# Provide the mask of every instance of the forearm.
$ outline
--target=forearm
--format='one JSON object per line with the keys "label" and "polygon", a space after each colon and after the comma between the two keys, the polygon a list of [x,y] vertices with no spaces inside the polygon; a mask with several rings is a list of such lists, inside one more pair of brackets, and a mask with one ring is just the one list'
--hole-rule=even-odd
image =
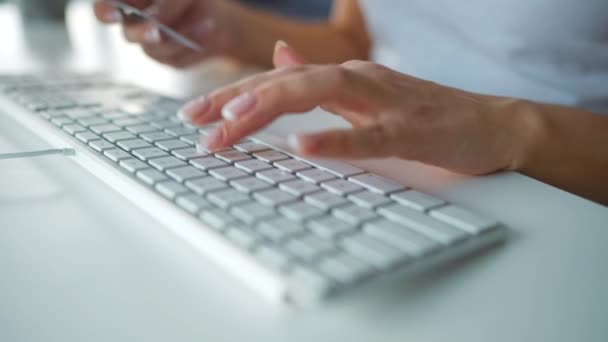
{"label": "forearm", "polygon": [[321,64],[326,63],[339,63],[354,59],[367,59],[371,46],[363,20],[358,13],[351,13],[340,8],[335,9],[331,19],[326,21],[310,22],[287,18],[243,7],[240,14],[240,32],[239,47],[233,52],[236,58],[247,63],[271,67],[273,48],[277,40],[284,40],[299,51],[305,58],[313,63]]}
{"label": "forearm", "polygon": [[604,204],[608,204],[608,117],[595,114],[580,110],[553,105],[533,104],[520,101],[519,119],[525,124],[521,127],[527,132],[522,132],[524,137],[522,147],[513,168],[527,175],[579,195]]}

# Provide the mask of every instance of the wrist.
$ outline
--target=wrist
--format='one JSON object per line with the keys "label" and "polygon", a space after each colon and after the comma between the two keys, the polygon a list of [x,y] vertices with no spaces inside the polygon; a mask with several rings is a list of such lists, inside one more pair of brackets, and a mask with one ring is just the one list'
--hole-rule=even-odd
{"label": "wrist", "polygon": [[500,107],[501,117],[504,121],[504,127],[508,127],[509,132],[507,160],[507,170],[516,171],[525,173],[529,169],[533,168],[533,164],[538,158],[538,153],[548,139],[549,124],[542,105],[531,101],[515,99],[504,100]]}

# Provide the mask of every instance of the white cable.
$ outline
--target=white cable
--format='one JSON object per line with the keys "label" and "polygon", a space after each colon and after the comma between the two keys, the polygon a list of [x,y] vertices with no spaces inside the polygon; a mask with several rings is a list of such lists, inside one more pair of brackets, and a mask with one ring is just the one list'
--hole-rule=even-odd
{"label": "white cable", "polygon": [[30,158],[44,156],[52,155],[73,156],[76,154],[75,150],[71,148],[65,148],[63,149],[53,149],[27,152],[13,153],[0,154],[0,160],[14,159],[25,158]]}

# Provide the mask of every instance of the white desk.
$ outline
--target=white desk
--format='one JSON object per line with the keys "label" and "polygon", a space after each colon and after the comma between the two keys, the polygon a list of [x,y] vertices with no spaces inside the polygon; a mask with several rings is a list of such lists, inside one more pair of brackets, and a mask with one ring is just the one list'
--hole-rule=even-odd
{"label": "white desk", "polygon": [[[23,342],[28,341],[263,341],[267,342],[292,341],[429,341],[606,341],[608,337],[608,274],[605,263],[608,258],[608,209],[516,174],[507,174],[478,179],[467,179],[415,164],[401,163],[393,175],[417,187],[471,207],[507,223],[513,233],[505,246],[457,263],[407,284],[395,284],[380,291],[323,309],[298,312],[270,305],[212,265],[187,244],[172,235],[134,206],[64,158],[51,157],[36,160],[0,162],[0,341]],[[44,146],[34,135],[8,119],[0,109],[0,151],[33,149]],[[296,120],[301,124],[312,120],[293,118],[275,125],[274,130],[283,131]]]}

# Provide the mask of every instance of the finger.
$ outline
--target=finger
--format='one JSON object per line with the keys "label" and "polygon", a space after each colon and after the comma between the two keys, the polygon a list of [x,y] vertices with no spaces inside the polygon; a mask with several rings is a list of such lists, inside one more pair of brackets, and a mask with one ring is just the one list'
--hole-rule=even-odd
{"label": "finger", "polygon": [[259,85],[274,78],[287,74],[304,71],[300,68],[283,68],[268,72],[254,75],[246,78],[232,85],[220,89],[213,92],[208,97],[202,97],[186,105],[180,111],[180,115],[183,119],[188,120],[197,125],[203,125],[221,119],[222,113],[222,109],[226,103],[243,93],[253,89]]}
{"label": "finger", "polygon": [[307,64],[307,62],[303,57],[299,55],[297,51],[288,45],[283,41],[276,41],[275,48],[273,56],[273,63],[277,68],[284,67],[295,66],[300,65]]}
{"label": "finger", "polygon": [[183,0],[179,1],[173,0],[157,0],[154,6],[154,14],[158,20],[166,24],[167,25],[172,26],[189,13],[189,9],[193,7],[193,5],[196,1]]}
{"label": "finger", "polygon": [[396,124],[385,125],[378,123],[371,126],[348,130],[334,130],[313,134],[297,135],[293,135],[288,138],[289,145],[294,151],[302,156],[353,159],[379,158],[390,157],[400,154],[399,148],[405,148],[403,141],[407,139],[403,134],[398,134],[399,130]]}
{"label": "finger", "polygon": [[123,33],[126,40],[132,43],[152,45],[159,45],[162,41],[162,37],[161,33],[159,29],[153,25],[147,22],[141,22],[137,23],[125,23],[123,26]]}
{"label": "finger", "polygon": [[[338,67],[325,66],[313,68],[311,71],[287,75],[257,87],[254,91],[244,93],[231,101],[223,108],[223,115],[229,122],[225,124],[225,131],[220,142],[214,142],[212,135],[206,142],[212,146],[225,147],[251,134],[269,124],[284,113],[300,113],[307,112],[328,101],[349,101],[353,103],[361,103],[369,101],[378,101],[379,96],[376,89],[370,88],[363,77]],[[357,104],[361,108],[367,108],[371,106]],[[343,74],[347,71],[351,74]]]}
{"label": "finger", "polygon": [[[97,18],[101,21],[105,23],[116,23],[121,22],[122,18],[121,12],[114,6],[111,3],[103,1],[96,1],[94,5],[94,11]],[[123,0],[122,2],[126,4],[140,9],[144,9],[151,5],[152,2],[149,0]]]}

